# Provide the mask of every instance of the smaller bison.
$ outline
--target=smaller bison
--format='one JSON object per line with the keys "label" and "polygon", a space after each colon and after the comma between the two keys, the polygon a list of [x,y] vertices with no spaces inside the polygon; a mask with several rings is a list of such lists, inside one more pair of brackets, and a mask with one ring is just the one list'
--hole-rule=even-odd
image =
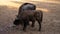
{"label": "smaller bison", "polygon": [[18,15],[19,15],[21,11],[28,10],[36,10],[36,5],[31,3],[24,3],[19,7],[19,10]]}
{"label": "smaller bison", "polygon": [[33,22],[32,23],[32,25],[30,26],[34,27],[35,20],[36,21],[38,21],[39,27],[39,32],[41,29],[41,24],[43,17],[43,12],[39,10],[27,10],[23,11],[19,14],[18,19],[17,18],[14,22],[15,25],[23,24],[23,30],[25,31],[28,24],[29,26],[29,21]]}
{"label": "smaller bison", "polygon": [[31,10],[36,10],[36,6],[34,4],[30,3],[24,3],[19,7],[19,11],[28,10],[28,9]]}

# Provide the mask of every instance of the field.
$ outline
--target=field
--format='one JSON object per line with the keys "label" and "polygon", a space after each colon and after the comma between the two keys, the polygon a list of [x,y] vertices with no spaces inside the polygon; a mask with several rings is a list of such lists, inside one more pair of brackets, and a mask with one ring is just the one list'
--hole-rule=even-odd
{"label": "field", "polygon": [[[25,32],[22,31],[22,27],[17,27],[19,28],[15,27],[11,27],[13,26],[13,21],[15,20],[16,16],[18,13],[18,11],[19,5],[15,5],[18,7],[9,6],[5,5],[0,5],[0,34],[60,34],[60,17],[59,19],[60,15],[60,3],[56,3],[42,2],[32,2],[37,6],[37,10],[42,10],[43,12],[43,18],[42,27],[41,31],[37,31],[38,29],[38,23],[36,21],[35,26],[34,28],[31,28],[31,26],[28,26],[27,31]],[[22,5],[21,4],[24,2],[15,2],[11,1],[14,3]]]}

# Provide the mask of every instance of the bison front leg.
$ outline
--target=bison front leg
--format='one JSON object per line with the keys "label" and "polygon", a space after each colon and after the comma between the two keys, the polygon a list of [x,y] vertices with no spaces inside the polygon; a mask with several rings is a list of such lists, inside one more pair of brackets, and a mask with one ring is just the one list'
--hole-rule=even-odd
{"label": "bison front leg", "polygon": [[35,20],[32,20],[32,24],[31,27],[34,27],[35,23]]}
{"label": "bison front leg", "polygon": [[26,31],[27,26],[29,22],[28,21],[24,21],[23,31]]}

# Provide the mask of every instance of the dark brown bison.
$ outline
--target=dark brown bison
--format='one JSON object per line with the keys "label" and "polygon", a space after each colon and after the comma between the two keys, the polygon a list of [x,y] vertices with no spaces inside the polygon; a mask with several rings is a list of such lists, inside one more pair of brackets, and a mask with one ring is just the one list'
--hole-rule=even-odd
{"label": "dark brown bison", "polygon": [[36,10],[36,6],[34,4],[30,3],[23,3],[19,8],[19,10],[18,15],[19,15],[21,11],[28,10]]}
{"label": "dark brown bison", "polygon": [[14,23],[16,25],[18,25],[22,23],[23,25],[23,30],[26,30],[26,28],[29,23],[30,20],[32,23],[32,25],[30,26],[34,27],[35,20],[36,21],[38,21],[39,27],[39,32],[41,29],[41,24],[43,16],[43,12],[39,10],[26,10],[24,11],[23,11],[19,14],[18,19],[19,20],[15,20]]}
{"label": "dark brown bison", "polygon": [[17,19],[16,18],[14,22],[16,23],[17,26],[18,24],[16,22],[19,22],[19,20],[18,16],[21,14],[19,13],[25,10],[36,10],[36,6],[34,4],[30,3],[24,3],[19,7],[19,11],[17,17],[16,17]]}

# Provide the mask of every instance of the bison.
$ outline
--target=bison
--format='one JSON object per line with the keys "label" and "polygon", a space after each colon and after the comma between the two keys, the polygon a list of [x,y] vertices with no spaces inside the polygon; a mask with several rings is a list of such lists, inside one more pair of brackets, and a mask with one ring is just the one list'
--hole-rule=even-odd
{"label": "bison", "polygon": [[34,4],[30,3],[23,3],[19,8],[19,10],[18,15],[19,15],[21,11],[28,10],[28,9],[31,10],[36,10],[36,6]]}
{"label": "bison", "polygon": [[[19,20],[18,16],[21,14],[19,13],[25,10],[36,10],[36,6],[34,4],[30,3],[24,3],[19,7],[19,11],[17,17],[16,17],[17,19],[16,18],[14,22],[16,22],[14,23],[19,22]],[[16,25],[18,25],[17,23]]]}
{"label": "bison", "polygon": [[29,25],[30,20],[32,23],[32,25],[30,26],[34,27],[35,20],[36,21],[38,21],[39,27],[39,32],[41,29],[41,24],[43,17],[43,12],[40,10],[24,10],[26,11],[22,11],[18,16],[18,20],[15,20],[14,23],[16,25],[23,24],[23,29],[25,32],[27,25]]}

